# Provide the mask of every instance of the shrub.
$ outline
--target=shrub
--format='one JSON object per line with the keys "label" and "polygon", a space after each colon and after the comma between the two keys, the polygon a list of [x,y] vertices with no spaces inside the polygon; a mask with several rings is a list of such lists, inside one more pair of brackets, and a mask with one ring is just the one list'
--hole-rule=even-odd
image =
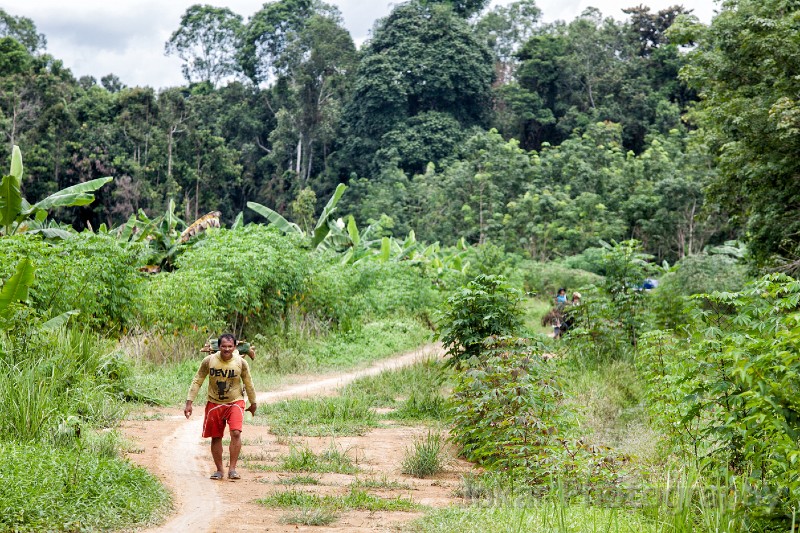
{"label": "shrub", "polygon": [[569,310],[577,326],[570,330],[569,335],[572,340],[570,349],[594,360],[603,360],[619,358],[636,349],[639,337],[646,328],[650,293],[642,289],[643,282],[658,268],[649,262],[651,256],[644,254],[638,241],[632,240],[611,245],[604,243],[603,263],[606,274],[598,287],[589,287],[580,305]]}
{"label": "shrub", "polygon": [[601,447],[594,447],[575,437],[578,417],[566,401],[559,382],[556,362],[542,359],[543,345],[525,338],[488,338],[483,359],[473,359],[463,372],[456,375],[452,399],[453,426],[451,437],[466,458],[485,466],[487,470],[501,472],[514,483],[520,482],[528,491],[541,493],[557,482],[563,484],[567,499],[575,495],[605,497],[611,495],[627,474],[622,470],[628,458]]}
{"label": "shrub", "polygon": [[593,247],[586,249],[579,254],[562,258],[558,263],[570,269],[583,271],[596,274],[603,277],[606,273],[603,257],[605,250],[601,247]]}
{"label": "shrub", "polygon": [[486,352],[483,361],[472,359],[463,373],[457,374],[453,394],[453,426],[451,437],[467,459],[539,482],[547,481],[558,472],[557,465],[561,447],[559,439],[564,439],[571,426],[571,420],[564,412],[563,395],[556,381],[554,368],[540,357],[544,347],[519,338],[490,338],[485,347]]}
{"label": "shrub", "polygon": [[513,335],[520,331],[522,324],[522,311],[519,305],[522,297],[519,291],[511,287],[503,277],[491,275],[480,275],[449,297],[439,319],[437,336],[442,342],[453,364],[457,366],[472,358],[481,356],[483,349],[482,344],[486,338],[496,335]]}
{"label": "shrub", "polygon": [[650,333],[642,362],[649,378],[651,401],[655,412],[677,448],[708,471],[748,490],[741,509],[751,516],[790,517],[792,507],[800,498],[800,485],[796,465],[800,455],[798,440],[800,433],[800,387],[797,377],[800,372],[800,332],[797,327],[800,322],[800,281],[782,275],[771,275],[763,278],[738,293],[719,292],[696,297],[704,301],[704,308],[695,309],[695,327],[689,330],[691,338],[676,338],[664,332]]}
{"label": "shrub", "polygon": [[218,331],[226,327],[226,319],[229,314],[219,296],[223,291],[223,280],[199,274],[195,270],[180,270],[173,272],[161,272],[151,277],[147,285],[147,297],[142,299],[140,306],[141,325],[148,329],[153,329],[161,333],[169,333],[198,330]]}
{"label": "shrub", "polygon": [[361,316],[381,317],[396,313],[402,313],[426,317],[428,310],[438,303],[440,296],[431,279],[423,275],[421,269],[407,263],[364,261],[349,265],[341,265],[340,258],[322,255],[314,260],[301,302],[301,308],[304,313],[313,315],[346,331],[352,328]]}
{"label": "shrub", "polygon": [[95,234],[85,232],[65,240],[44,241],[38,236],[24,234],[0,239],[0,279],[6,279],[11,275],[19,259],[26,257],[30,259],[36,269],[34,282],[30,294],[32,306],[44,314],[55,316],[74,309],[80,310],[79,322],[98,331],[117,333],[133,323],[143,280],[137,269],[141,246],[122,244],[109,235]]}
{"label": "shrub", "polygon": [[176,261],[178,272],[154,278],[154,293],[156,298],[143,314],[145,325],[161,328],[214,327],[221,321],[237,333],[241,333],[246,323],[253,329],[265,328],[274,330],[275,324],[286,324],[289,306],[300,296],[308,269],[308,253],[302,250],[299,239],[260,225],[252,224],[233,230],[220,230],[209,232],[206,238],[182,254]]}
{"label": "shrub", "polygon": [[658,287],[653,293],[653,310],[658,327],[673,329],[685,324],[688,314],[698,301],[689,299],[690,295],[716,292],[731,292],[741,290],[747,282],[746,267],[734,258],[724,254],[698,254],[685,257],[677,263],[674,269],[663,276]]}

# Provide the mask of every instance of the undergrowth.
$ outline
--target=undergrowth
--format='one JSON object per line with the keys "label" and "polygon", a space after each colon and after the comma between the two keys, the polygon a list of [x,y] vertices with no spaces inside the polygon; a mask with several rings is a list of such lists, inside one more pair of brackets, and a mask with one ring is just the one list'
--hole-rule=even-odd
{"label": "undergrowth", "polygon": [[168,512],[170,505],[170,495],[154,476],[128,462],[104,453],[96,453],[80,448],[57,448],[36,444],[21,445],[5,443],[0,458],[0,531],[49,531],[56,530],[73,531],[118,529],[153,522]]}

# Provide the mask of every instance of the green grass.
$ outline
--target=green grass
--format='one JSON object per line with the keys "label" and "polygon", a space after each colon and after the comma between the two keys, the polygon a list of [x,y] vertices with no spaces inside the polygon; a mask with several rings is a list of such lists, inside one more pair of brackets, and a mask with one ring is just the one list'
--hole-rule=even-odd
{"label": "green grass", "polygon": [[436,359],[432,358],[407,367],[357,379],[342,389],[342,395],[357,395],[367,398],[372,407],[396,407],[399,403],[397,398],[408,397],[413,393],[424,393],[441,388],[447,374],[450,370],[445,368]]}
{"label": "green grass", "polygon": [[359,471],[358,467],[354,464],[351,458],[347,455],[347,451],[342,450],[332,444],[329,449],[319,454],[315,454],[313,451],[306,447],[292,447],[289,454],[281,458],[278,468],[278,470],[292,472],[327,473],[334,473],[353,474]]}
{"label": "green grass", "polygon": [[329,436],[352,435],[362,435],[370,428],[377,426],[377,417],[370,409],[370,405],[362,396],[346,395],[327,398],[291,400],[265,405],[249,423],[269,425],[271,432],[277,435]]}
{"label": "green grass", "polygon": [[2,442],[3,452],[0,456],[0,531],[102,530],[121,529],[153,522],[168,512],[170,507],[170,495],[155,477],[125,461],[88,449],[60,449],[39,445],[18,445]]}
{"label": "green grass", "polygon": [[338,515],[333,511],[329,509],[312,506],[301,507],[294,511],[282,516],[280,520],[283,524],[314,526],[323,526],[331,524],[337,519]]}
{"label": "green grass", "polygon": [[449,415],[449,410],[447,401],[441,393],[437,390],[431,390],[419,392],[413,390],[407,400],[403,401],[397,409],[393,412],[388,414],[387,418],[410,421],[439,421],[446,420]]}
{"label": "green grass", "polygon": [[288,334],[261,339],[263,344],[257,347],[258,356],[256,362],[263,360],[264,369],[274,374],[282,374],[316,372],[356,367],[399,353],[411,350],[431,340],[431,331],[417,319],[406,316],[394,316],[372,320],[362,324],[356,324],[350,331],[333,331],[321,336],[291,330]]}
{"label": "green grass", "polygon": [[380,319],[365,324],[359,328],[343,333],[336,333],[326,338],[324,342],[312,343],[309,350],[316,368],[323,369],[347,368],[381,359],[393,354],[411,350],[430,340],[432,332],[417,321],[406,317]]}
{"label": "green grass", "polygon": [[358,379],[344,388],[341,394],[361,397],[372,407],[387,407],[396,409],[383,417],[398,420],[444,420],[447,416],[447,407],[443,392],[447,376],[451,371],[434,358],[410,366]]}
{"label": "green grass", "polygon": [[488,531],[500,533],[508,532],[551,533],[646,533],[668,531],[637,513],[621,509],[608,509],[583,505],[564,505],[558,502],[540,501],[522,501],[511,503],[502,503],[495,505],[477,505],[465,507],[455,507],[434,511],[411,525],[410,530],[430,533],[445,532],[482,533]]}
{"label": "green grass", "polygon": [[321,479],[318,477],[307,475],[298,475],[287,478],[282,478],[276,483],[284,485],[318,485]]}
{"label": "green grass", "polygon": [[429,433],[424,437],[415,439],[411,448],[407,449],[401,466],[401,472],[419,478],[426,478],[442,472],[447,461],[444,448],[444,440],[440,433]]}
{"label": "green grass", "polygon": [[379,479],[375,478],[357,479],[352,482],[350,486],[352,488],[375,489],[398,490],[413,490],[412,486],[406,483],[388,479],[388,477],[384,474]]}
{"label": "green grass", "polygon": [[704,478],[695,472],[689,471],[667,477],[656,484],[626,491],[622,489],[605,507],[588,503],[588,495],[567,501],[560,486],[542,499],[534,499],[519,492],[523,487],[513,487],[496,475],[473,477],[469,484],[480,488],[484,499],[466,507],[453,507],[434,511],[414,523],[410,529],[419,532],[443,532],[447,531],[472,532],[490,531],[505,532],[519,531],[549,533],[637,532],[648,533],[711,533],[749,531],[791,532],[796,530],[798,517],[783,517],[782,522],[763,518],[746,507],[748,499],[748,486],[734,486],[725,480]]}
{"label": "green grass", "polygon": [[650,421],[645,402],[644,380],[638,373],[633,363],[628,361],[601,362],[588,364],[578,356],[570,355],[559,360],[565,393],[571,398],[570,404],[581,414],[581,434],[596,444],[613,447],[616,451],[636,457],[640,464],[659,464],[669,458],[661,456],[658,444],[661,439],[650,426]]}
{"label": "green grass", "polygon": [[261,504],[268,507],[309,509],[307,508],[321,508],[333,511],[341,511],[350,509],[374,512],[383,511],[411,511],[419,509],[418,505],[408,498],[401,497],[389,498],[378,497],[358,488],[351,488],[350,492],[343,496],[336,496],[328,495],[322,496],[308,492],[293,490],[274,493],[257,501]]}
{"label": "green grass", "polygon": [[541,317],[551,310],[553,306],[552,300],[545,300],[537,298],[528,298],[523,301],[522,305],[524,326],[527,334],[534,334],[549,335],[553,333],[553,326],[541,326]]}

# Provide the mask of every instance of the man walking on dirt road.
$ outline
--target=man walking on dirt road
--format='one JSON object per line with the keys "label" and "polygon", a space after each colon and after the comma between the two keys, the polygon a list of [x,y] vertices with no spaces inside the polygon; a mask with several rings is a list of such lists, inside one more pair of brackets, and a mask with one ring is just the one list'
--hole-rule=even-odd
{"label": "man walking on dirt road", "polygon": [[193,409],[192,404],[205,378],[209,376],[208,397],[206,405],[202,437],[211,439],[211,453],[217,470],[211,475],[211,479],[223,480],[222,441],[226,424],[229,426],[230,438],[229,452],[230,456],[228,478],[234,480],[241,479],[236,469],[241,446],[241,433],[243,425],[245,406],[243,385],[251,404],[246,410],[255,415],[257,406],[255,390],[251,378],[249,366],[244,357],[235,357],[236,338],[231,334],[227,333],[219,337],[219,351],[204,358],[189,390],[184,412],[187,419],[192,415]]}

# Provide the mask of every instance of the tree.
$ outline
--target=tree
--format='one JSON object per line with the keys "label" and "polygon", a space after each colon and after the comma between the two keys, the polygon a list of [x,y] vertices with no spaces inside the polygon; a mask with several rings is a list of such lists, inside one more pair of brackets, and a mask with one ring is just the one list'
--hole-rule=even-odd
{"label": "tree", "polygon": [[690,15],[693,10],[676,5],[652,14],[649,7],[642,5],[621,10],[630,16],[630,29],[637,34],[640,42],[639,55],[644,56],[650,55],[661,46],[668,43],[667,32],[680,15]]}
{"label": "tree", "polygon": [[740,219],[755,264],[795,271],[800,267],[800,180],[800,162],[796,156],[800,147],[800,102],[796,90],[796,81],[800,71],[800,43],[796,38],[796,22],[800,9],[795,2],[784,0],[732,0],[722,4],[722,8],[708,28],[691,18],[681,16],[669,36],[681,42],[695,42],[697,47],[689,54],[690,63],[680,74],[700,94],[700,102],[691,117],[718,158],[719,175],[710,188],[711,195]]}
{"label": "tree", "polygon": [[101,83],[102,87],[112,93],[116,93],[122,90],[125,86],[120,79],[120,78],[112,73],[109,73],[101,78]]}
{"label": "tree", "polygon": [[665,134],[679,125],[679,115],[695,97],[677,78],[677,72],[685,60],[677,45],[667,43],[664,33],[677,17],[686,12],[681,6],[674,6],[652,15],[644,7],[627,10],[632,20],[623,23],[604,17],[597,9],[588,9],[569,24],[559,23],[542,26],[517,53],[519,64],[514,81],[500,88],[497,108],[499,113],[497,122],[505,136],[518,135],[525,148],[538,149],[542,143],[559,144],[574,131],[600,121],[612,121],[622,125],[623,146],[639,154],[645,148],[647,135],[654,133]]}
{"label": "tree", "polygon": [[[413,1],[399,5],[377,25],[374,35],[367,45],[358,68],[351,99],[344,112],[346,143],[343,156],[360,175],[371,175],[388,162],[385,157],[376,157],[376,153],[386,154],[392,146],[392,141],[400,137],[419,138],[425,134],[412,134],[406,131],[415,124],[410,120],[426,113],[449,115],[465,132],[472,126],[485,126],[487,122],[493,75],[491,50],[475,36],[471,28],[448,7],[436,5],[428,6]],[[398,158],[395,163],[407,172],[422,172],[425,164]],[[456,143],[467,136],[463,134],[455,139]],[[419,120],[421,128],[429,121]]]}
{"label": "tree", "polygon": [[42,34],[38,33],[35,24],[31,19],[24,17],[16,17],[11,15],[0,7],[0,37],[9,37],[14,39],[24,46],[29,53],[33,54],[46,48],[46,37]]}
{"label": "tree", "polygon": [[348,86],[349,77],[356,65],[356,50],[350,34],[342,27],[340,18],[320,15],[313,15],[286,49],[282,61],[285,65],[284,71],[279,77],[276,92],[283,107],[277,114],[278,125],[270,136],[277,166],[294,171],[298,188],[307,186],[315,170],[323,170],[337,140],[342,104]]}
{"label": "tree", "polygon": [[494,51],[496,60],[496,78],[501,83],[506,83],[511,80],[516,64],[516,52],[532,37],[534,29],[538,23],[541,16],[541,11],[536,5],[534,0],[520,0],[505,6],[497,6],[489,12],[482,16],[475,26],[476,33],[481,36]]}
{"label": "tree", "polygon": [[420,0],[420,4],[427,6],[446,5],[450,7],[455,13],[464,18],[468,18],[478,13],[484,9],[489,2],[489,0]]}
{"label": "tree", "polygon": [[243,27],[241,16],[226,8],[219,8],[209,5],[195,4],[187,9],[181,19],[180,26],[165,44],[165,54],[176,55],[184,61],[182,68],[183,75],[189,83],[206,81],[215,86],[223,79],[234,74],[237,69],[236,53],[238,40]]}
{"label": "tree", "polygon": [[[285,64],[285,51],[297,37],[308,19],[314,12],[315,4],[314,0],[279,0],[274,2],[267,3],[249,19],[244,29],[238,57],[242,71],[253,83],[258,84],[273,81],[283,71]],[[326,10],[336,9],[325,5]]]}

